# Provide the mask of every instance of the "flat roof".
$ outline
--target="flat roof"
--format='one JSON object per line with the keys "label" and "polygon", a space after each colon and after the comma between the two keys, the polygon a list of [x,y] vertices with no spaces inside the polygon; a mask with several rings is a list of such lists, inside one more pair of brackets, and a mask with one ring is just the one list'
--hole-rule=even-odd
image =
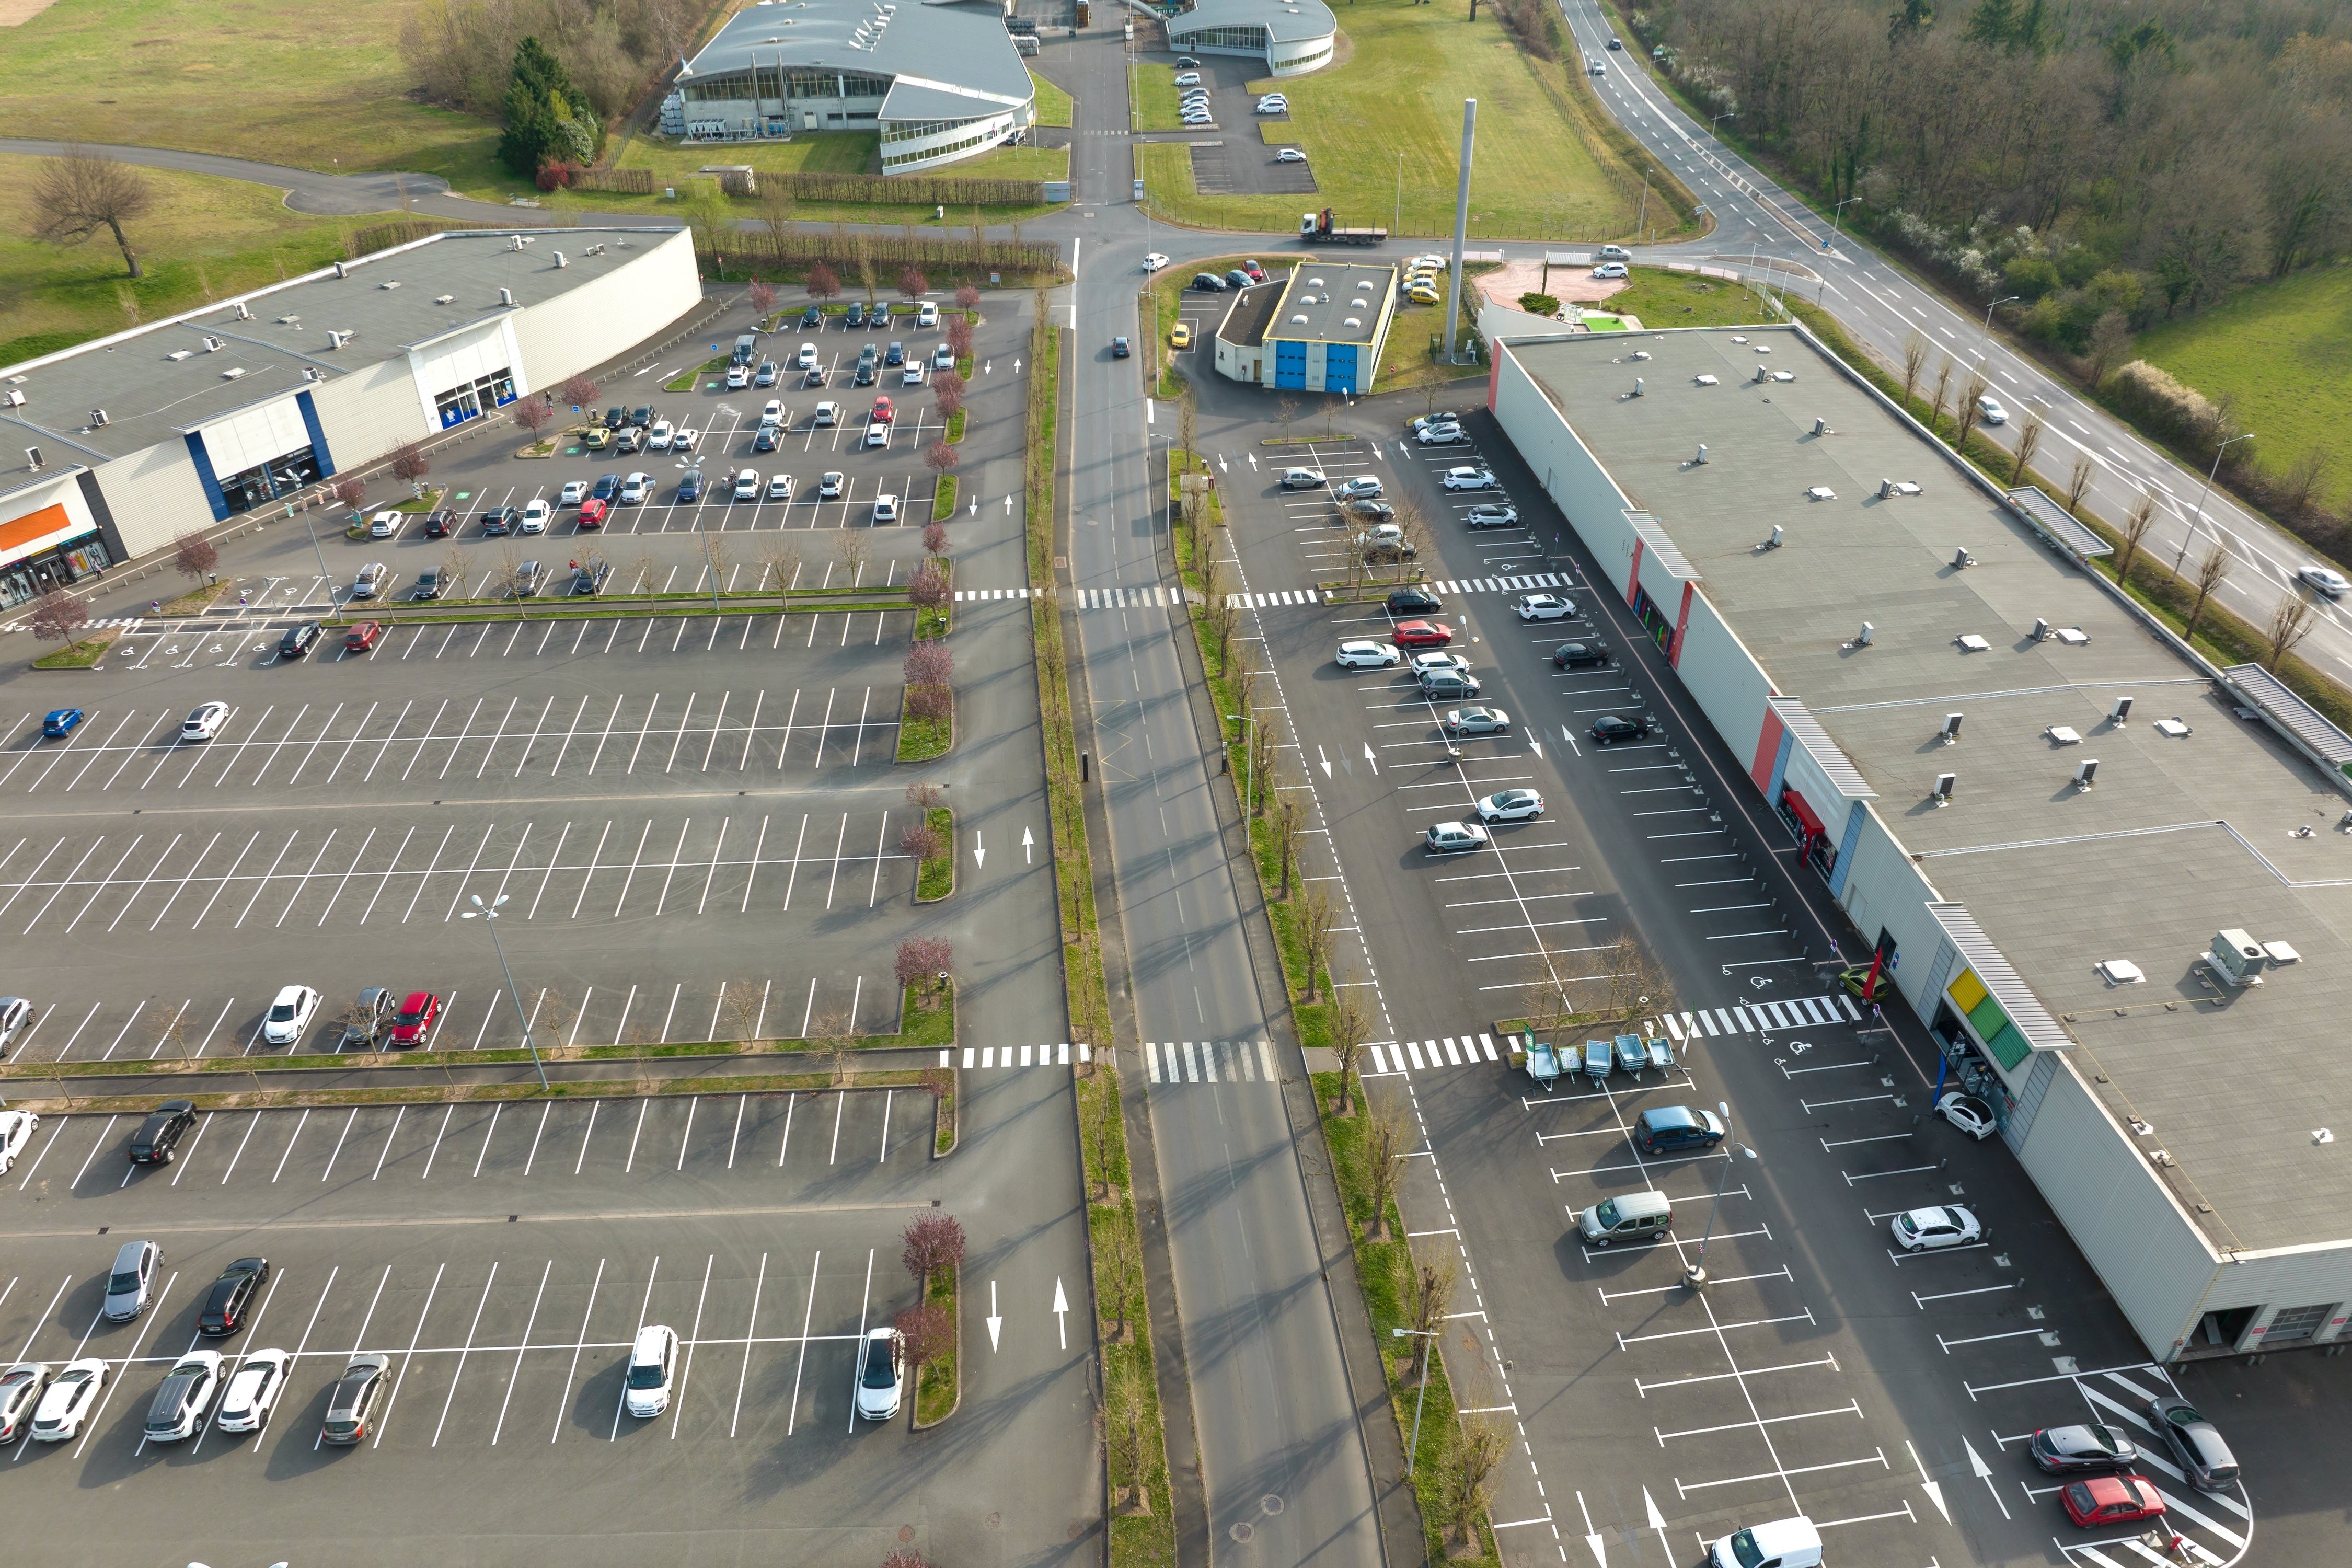
{"label": "flat roof", "polygon": [[1218,338],[1242,347],[1261,347],[1265,338],[1268,325],[1282,302],[1285,289],[1271,279],[1267,283],[1244,289],[1235,295],[1217,331]]}
{"label": "flat roof", "polygon": [[1336,17],[1323,0],[1200,0],[1191,9],[1172,18],[1167,24],[1171,40],[1210,28],[1264,26],[1272,44],[1305,41],[1333,35],[1337,30]]}
{"label": "flat roof", "polygon": [[[2122,1125],[2151,1128],[2134,1142],[2176,1162],[2157,1171],[2218,1248],[2253,1250],[2335,1242],[2352,1236],[2352,1068],[2336,1032],[2352,1013],[2352,836],[2336,827],[2348,802],[2318,769],[2070,561],[1796,329],[1746,327],[1506,342],[1635,506],[1652,512],[1702,577],[1700,588],[1783,692],[1798,698],[1877,795],[1872,805],[1944,900],[1961,904],[2070,1037],[2076,1068]],[[2222,994],[2197,960],[2230,927],[2301,953],[2258,987]],[[2131,960],[2147,982],[2110,987],[2095,967],[2105,959]],[[1937,773],[1958,775],[1948,809],[1927,800]],[[1879,499],[1881,479],[1916,482],[1921,493]],[[1956,745],[1936,741],[1950,712],[1966,715]],[[2074,787],[2077,763],[2099,761],[2094,788]],[[2084,638],[2033,638],[2036,619]],[[2126,723],[2108,721],[2116,698],[2136,699]],[[1864,620],[1874,626],[1868,647],[1849,647]],[[1758,364],[1795,379],[1755,383]],[[1759,549],[1779,523],[1782,547]],[[1623,397],[1638,373],[1646,395]]]}
{"label": "flat roof", "polygon": [[[352,374],[434,341],[593,281],[643,257],[677,229],[616,228],[452,230],[344,264],[344,278],[329,268],[141,328],[0,369],[0,387],[24,394],[22,405],[0,406],[0,421],[16,427],[0,446],[0,493],[53,479],[73,464],[93,466],[142,451],[201,426],[313,384]],[[30,444],[44,448],[45,468],[32,471],[21,449]],[[354,334],[339,349],[331,346],[330,331]],[[515,307],[501,304],[499,288],[512,289]],[[521,251],[511,247],[517,231],[527,239]],[[107,424],[90,423],[98,409],[106,410]]]}
{"label": "flat roof", "polygon": [[1034,88],[998,6],[978,0],[757,0],[734,15],[679,73],[678,83],[762,67],[793,68],[822,68],[901,79],[877,111],[884,120],[913,120],[979,116],[1031,101]]}
{"label": "flat roof", "polygon": [[1369,344],[1372,340],[1398,279],[1394,265],[1381,266],[1310,259],[1295,268],[1265,335],[1276,340]]}

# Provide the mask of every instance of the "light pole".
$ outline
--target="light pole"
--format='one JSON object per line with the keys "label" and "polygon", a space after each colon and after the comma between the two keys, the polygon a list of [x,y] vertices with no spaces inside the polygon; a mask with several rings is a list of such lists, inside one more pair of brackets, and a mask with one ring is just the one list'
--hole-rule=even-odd
{"label": "light pole", "polygon": [[1725,111],[1711,118],[1709,125],[1710,139],[1716,139],[1716,127],[1723,118],[1738,118],[1739,111]]}
{"label": "light pole", "polygon": [[307,531],[318,560],[329,599],[329,608],[332,608],[332,578],[329,573],[316,536],[314,521],[306,509],[303,514]]}
{"label": "light pole", "polygon": [[1395,203],[1391,235],[1393,239],[1401,227],[1402,174],[1404,153],[1401,150],[1398,154]]}
{"label": "light pole", "polygon": [[703,536],[703,550],[706,560],[706,569],[710,576],[714,616],[720,614],[720,586],[717,568],[718,563],[707,530],[698,530]]}
{"label": "light pole", "polygon": [[[1406,1473],[1408,1479],[1413,1475],[1419,1429],[1427,1384],[1428,1354],[1424,1353],[1421,1359],[1420,1376],[1412,1440],[1408,1449]],[[1426,1337],[1433,1340],[1440,1337],[1439,1331],[1421,1331],[1404,1327],[1391,1329],[1392,1337],[1403,1338]]]}
{"label": "light pole", "polygon": [[508,896],[500,895],[487,908],[478,895],[472,895],[469,900],[476,909],[462,913],[461,919],[483,918],[487,921],[516,1013],[525,1022],[525,1042],[544,1090],[552,1090],[530,1035],[529,1016],[523,1008],[509,969],[504,957],[495,921],[499,917],[496,910],[508,900]]}
{"label": "light pole", "polygon": [[1993,312],[2000,305],[2019,300],[2022,297],[2011,296],[1994,300],[1988,306],[1983,325],[1980,331],[1979,358],[1982,359],[1989,347],[1990,321]]}
{"label": "light pole", "polygon": [[1254,751],[1254,728],[1257,721],[1254,715],[1227,715],[1228,720],[1243,722],[1250,728],[1245,732],[1244,761],[1245,801],[1245,827],[1249,817],[1254,815],[1254,784],[1255,781]]}
{"label": "light pole", "polygon": [[1828,248],[1833,247],[1834,239],[1838,237],[1843,206],[1860,199],[1858,196],[1850,196],[1838,202],[1833,212],[1833,227],[1832,247],[1824,247]]}
{"label": "light pole", "polygon": [[[1728,1180],[1728,1176],[1735,1162],[1727,1152],[1723,1175],[1710,1209],[1709,1220],[1699,1242],[1695,1258],[1685,1271],[1684,1283],[1693,1290],[1702,1289],[1707,1282],[1704,1257]],[[1750,1160],[1758,1159],[1757,1151],[1733,1141],[1731,1147]],[[1718,1101],[1718,1113],[1723,1118],[1727,1132],[1729,1119],[1727,1102]]]}
{"label": "light pole", "polygon": [[2220,462],[2228,447],[2236,442],[2252,438],[2253,432],[2245,432],[2220,442],[2206,486],[2200,493],[2200,502],[2190,521],[2190,526],[2177,554],[2174,571],[2178,576],[2189,543],[2192,542],[2198,528],[2202,521],[2205,504],[2217,476]]}

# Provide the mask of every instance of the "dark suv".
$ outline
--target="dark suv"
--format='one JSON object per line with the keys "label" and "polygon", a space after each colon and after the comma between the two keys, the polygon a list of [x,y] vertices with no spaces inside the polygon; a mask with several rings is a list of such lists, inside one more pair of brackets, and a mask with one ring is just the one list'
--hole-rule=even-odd
{"label": "dark suv", "polygon": [[195,1121],[195,1110],[188,1100],[173,1100],[161,1104],[145,1121],[132,1138],[129,1157],[133,1163],[168,1163],[173,1160],[174,1148]]}
{"label": "dark suv", "polygon": [[1640,719],[1631,719],[1612,715],[1602,719],[1591,727],[1591,737],[1598,745],[1607,745],[1621,742],[1645,739],[1650,731],[1647,722]]}
{"label": "dark suv", "polygon": [[316,644],[322,632],[318,622],[306,622],[289,628],[282,636],[277,650],[280,658],[290,658],[303,656]]}
{"label": "dark suv", "polygon": [[1570,641],[1560,645],[1552,657],[1557,667],[1567,668],[1588,665],[1606,666],[1610,660],[1609,651],[1605,645],[1595,642]]}
{"label": "dark suv", "polygon": [[1443,600],[1434,593],[1420,587],[1406,587],[1392,591],[1387,597],[1386,607],[1392,616],[1418,616],[1440,612],[1444,609]]}
{"label": "dark suv", "polygon": [[480,530],[482,535],[492,537],[509,535],[520,522],[520,513],[519,509],[509,506],[503,506],[488,510],[483,516]]}
{"label": "dark suv", "polygon": [[203,1334],[217,1337],[232,1334],[244,1328],[255,1293],[268,1278],[270,1267],[266,1258],[253,1257],[237,1259],[226,1268],[212,1289],[200,1313],[199,1329]]}

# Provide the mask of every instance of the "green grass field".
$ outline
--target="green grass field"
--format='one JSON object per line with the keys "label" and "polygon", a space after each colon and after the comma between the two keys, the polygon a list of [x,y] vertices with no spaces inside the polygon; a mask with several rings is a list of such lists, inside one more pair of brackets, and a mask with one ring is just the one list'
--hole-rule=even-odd
{"label": "green grass field", "polygon": [[1129,64],[1131,114],[1135,130],[1175,130],[1182,128],[1173,66],[1135,60]]}
{"label": "green grass field", "polygon": [[[1599,238],[1622,235],[1633,225],[1641,178],[1610,152],[1591,119],[1595,110],[1561,64],[1535,61],[1490,16],[1467,21],[1468,0],[1359,0],[1342,8],[1343,64],[1279,83],[1292,108],[1279,132],[1308,153],[1320,193],[1317,195],[1201,195],[1192,189],[1188,154],[1181,146],[1144,146],[1139,169],[1160,214],[1197,226],[1296,231],[1297,215],[1309,207],[1334,206],[1344,225],[1389,226],[1405,234],[1439,234],[1452,228],[1463,100],[1479,99],[1481,133],[1473,172],[1472,234]],[[1139,75],[1173,79],[1166,68],[1150,67]],[[1140,98],[1149,128],[1157,100]]]}
{"label": "green grass field", "polygon": [[1073,124],[1074,102],[1069,94],[1032,68],[1029,73],[1034,88],[1039,126],[1068,128]]}
{"label": "green grass field", "polygon": [[[684,190],[690,181],[713,178],[698,174],[707,164],[748,163],[757,171],[864,174],[878,170],[878,134],[871,132],[823,132],[782,142],[746,143],[718,148],[685,148],[641,137],[631,143],[617,166],[653,170],[665,184]],[[1046,181],[1068,178],[1069,153],[1066,148],[1003,147],[949,167],[946,175]],[[891,222],[940,228],[930,204],[882,206],[803,202],[795,208],[799,221]],[[541,198],[544,205],[561,210],[601,212],[654,212],[678,206],[658,194],[643,196],[600,191],[557,192]],[[1055,205],[981,208],[981,221],[994,224],[1024,220],[1058,210]],[[972,208],[950,208],[943,226],[959,230],[974,221]],[[746,218],[760,216],[756,201],[738,200],[734,206]]]}
{"label": "green grass field", "polygon": [[[2267,473],[2284,473],[2310,449],[2342,450],[2342,432],[2352,424],[2352,265],[2339,263],[2241,291],[2224,304],[2186,321],[2159,327],[2141,335],[2134,352],[2214,400],[2231,398],[2231,416],[2240,426],[2257,432],[2257,461]],[[2318,495],[2333,507],[2352,503],[2352,463],[2338,460],[2324,478]]]}
{"label": "green grass field", "polygon": [[383,0],[363,6],[300,0],[62,0],[6,32],[10,135],[103,143],[124,142],[192,149],[330,171],[405,169],[441,174],[462,193],[499,195],[523,188],[493,163],[497,128],[482,121],[412,103],[404,95],[412,85],[395,47],[403,21],[423,0]]}
{"label": "green grass field", "polygon": [[1635,269],[1629,286],[1591,310],[1636,316],[1647,329],[1731,325],[1758,322],[1766,319],[1757,297],[1749,290],[1720,279],[1701,279],[1645,268]]}
{"label": "green grass field", "polygon": [[307,217],[286,209],[278,192],[241,182],[155,170],[142,170],[160,197],[155,214],[128,227],[147,275],[132,282],[110,237],[63,249],[26,238],[32,226],[26,192],[40,160],[0,156],[0,363],[16,363],[132,326],[125,298],[136,306],[138,321],[152,321],[289,276],[320,268],[342,256],[341,231],[373,220]]}

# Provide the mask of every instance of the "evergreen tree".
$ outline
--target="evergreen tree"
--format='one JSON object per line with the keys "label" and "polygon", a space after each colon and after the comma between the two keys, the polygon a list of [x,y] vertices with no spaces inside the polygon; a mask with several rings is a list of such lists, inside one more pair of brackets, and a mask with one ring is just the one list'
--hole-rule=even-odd
{"label": "evergreen tree", "polygon": [[1965,40],[1991,47],[2006,47],[2011,45],[2020,20],[2013,0],[1979,0],[1971,14],[1964,36]]}
{"label": "evergreen tree", "polygon": [[602,132],[584,93],[572,85],[562,63],[533,37],[525,37],[516,51],[504,105],[504,132],[498,150],[500,160],[516,174],[529,178],[549,161],[564,160],[584,163],[592,161]]}

